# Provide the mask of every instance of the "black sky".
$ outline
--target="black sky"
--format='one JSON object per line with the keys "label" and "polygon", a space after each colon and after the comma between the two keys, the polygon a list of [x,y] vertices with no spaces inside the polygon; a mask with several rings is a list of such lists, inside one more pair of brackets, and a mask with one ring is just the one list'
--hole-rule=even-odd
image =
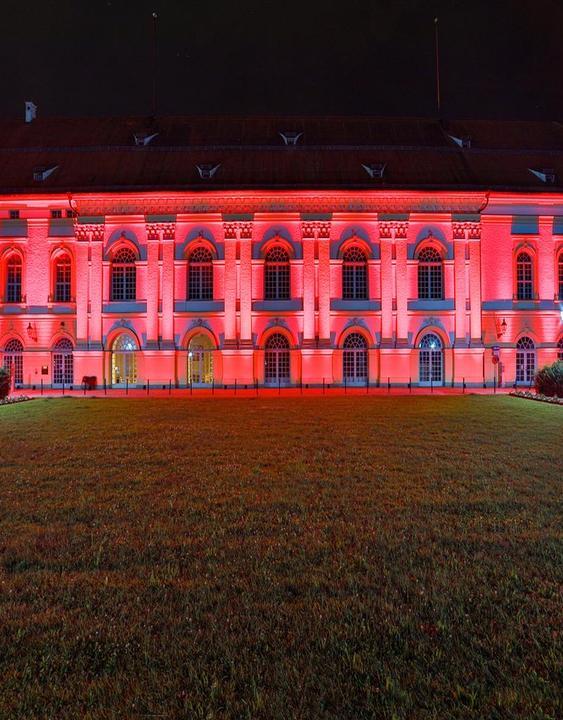
{"label": "black sky", "polygon": [[249,113],[435,115],[433,17],[439,15],[443,112],[448,117],[563,119],[563,0],[323,0],[135,0],[1,0],[3,33],[0,44],[1,116],[22,116],[24,99],[34,99],[42,115],[150,115],[152,92],[152,10],[158,12],[158,114]]}

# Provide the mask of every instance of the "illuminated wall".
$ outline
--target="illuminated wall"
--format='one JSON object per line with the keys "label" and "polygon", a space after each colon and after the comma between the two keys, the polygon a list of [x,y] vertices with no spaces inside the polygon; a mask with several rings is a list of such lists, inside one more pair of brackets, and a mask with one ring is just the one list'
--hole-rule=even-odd
{"label": "illuminated wall", "polygon": [[[369,192],[260,192],[158,193],[75,195],[76,218],[52,217],[54,211],[68,207],[67,196],[0,197],[0,352],[8,364],[13,361],[15,339],[23,346],[20,385],[79,384],[84,376],[95,376],[98,383],[165,384],[281,384],[462,385],[529,383],[530,366],[517,376],[517,343],[529,345],[519,361],[539,366],[557,359],[563,335],[563,196],[471,193]],[[125,247],[134,254],[135,297],[115,299],[112,285],[116,254]],[[289,260],[286,292],[283,262],[276,280],[282,287],[268,291],[266,260],[271,248],[281,248]],[[530,258],[531,295],[519,296],[517,257],[523,252]],[[201,283],[203,297],[189,297],[189,261],[196,249],[203,251],[196,257],[211,257],[210,266],[194,267],[193,283]],[[56,262],[63,256],[71,261],[70,297],[61,299]],[[14,271],[16,255],[21,261],[21,296],[14,299]],[[8,219],[15,208],[20,219]]]}

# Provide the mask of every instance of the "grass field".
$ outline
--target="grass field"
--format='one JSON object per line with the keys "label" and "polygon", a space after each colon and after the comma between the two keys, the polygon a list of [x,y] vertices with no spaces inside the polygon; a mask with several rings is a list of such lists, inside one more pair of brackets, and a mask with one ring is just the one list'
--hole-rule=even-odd
{"label": "grass field", "polygon": [[457,397],[216,399],[212,400],[41,400],[0,408],[0,719],[254,718],[523,719],[561,718],[563,543],[562,539],[563,409],[507,397]]}

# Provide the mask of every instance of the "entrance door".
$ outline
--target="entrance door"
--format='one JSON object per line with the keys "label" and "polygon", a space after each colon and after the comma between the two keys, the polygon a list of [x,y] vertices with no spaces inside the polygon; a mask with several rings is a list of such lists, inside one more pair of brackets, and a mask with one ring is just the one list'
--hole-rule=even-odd
{"label": "entrance door", "polygon": [[209,337],[202,334],[196,336],[190,341],[188,349],[188,366],[187,371],[188,383],[192,385],[201,386],[211,385],[214,379],[213,368],[213,351],[214,347]]}
{"label": "entrance door", "polygon": [[429,333],[422,338],[419,347],[419,384],[423,386],[438,385],[443,385],[443,350],[442,343],[439,337],[433,333]]}
{"label": "entrance door", "polygon": [[290,356],[289,343],[286,337],[277,332],[268,338],[265,349],[265,383],[269,385],[287,385],[290,381]]}

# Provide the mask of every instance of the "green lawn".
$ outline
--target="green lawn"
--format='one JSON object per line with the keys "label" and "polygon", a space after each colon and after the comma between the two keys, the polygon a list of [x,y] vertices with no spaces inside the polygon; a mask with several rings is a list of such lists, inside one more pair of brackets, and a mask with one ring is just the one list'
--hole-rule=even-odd
{"label": "green lawn", "polygon": [[531,719],[563,717],[561,693],[563,548],[561,499],[563,408],[506,397],[453,397],[104,400],[39,400],[0,408],[0,718],[106,719],[153,718],[296,718]]}

